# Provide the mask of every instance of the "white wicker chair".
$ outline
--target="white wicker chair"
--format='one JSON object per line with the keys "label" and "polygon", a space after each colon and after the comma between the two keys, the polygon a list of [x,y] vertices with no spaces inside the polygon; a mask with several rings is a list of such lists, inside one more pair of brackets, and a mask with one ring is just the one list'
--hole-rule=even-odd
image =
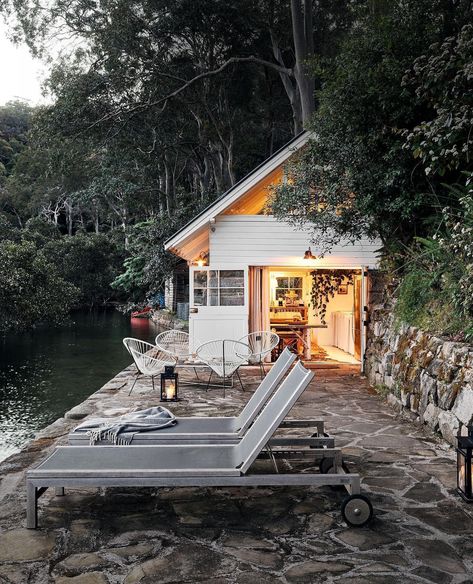
{"label": "white wicker chair", "polygon": [[238,370],[241,365],[248,360],[251,353],[250,347],[238,341],[230,340],[215,340],[204,343],[196,349],[197,357],[211,369],[211,371],[207,385],[208,390],[211,378],[213,373],[222,378],[224,396],[225,398],[225,382],[236,374],[240,383],[242,390],[244,389]]}
{"label": "white wicker chair", "polygon": [[137,375],[130,390],[129,395],[130,395],[135,385],[139,375],[150,376],[152,381],[153,391],[155,388],[154,377],[162,372],[166,365],[174,366],[178,359],[173,355],[145,341],[134,338],[123,338],[123,344],[132,357],[137,369]]}
{"label": "white wicker chair", "polygon": [[187,332],[173,329],[174,330],[168,330],[161,333],[155,339],[156,346],[180,359],[187,359],[190,355],[190,350],[189,335]]}
{"label": "white wicker chair", "polygon": [[261,378],[262,380],[265,375],[264,362],[265,357],[278,345],[280,339],[276,333],[269,331],[260,331],[251,333],[239,339],[239,342],[243,343],[250,348],[251,353],[248,359],[250,364],[258,364],[260,368]]}

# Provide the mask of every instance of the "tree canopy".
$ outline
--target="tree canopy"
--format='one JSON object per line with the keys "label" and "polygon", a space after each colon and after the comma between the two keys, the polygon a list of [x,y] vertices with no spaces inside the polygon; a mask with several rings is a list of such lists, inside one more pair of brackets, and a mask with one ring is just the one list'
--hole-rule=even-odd
{"label": "tree canopy", "polygon": [[[357,239],[366,235],[380,237],[388,250],[402,249],[416,235],[425,235],[439,217],[439,205],[448,195],[438,179],[456,182],[462,169],[466,171],[471,127],[471,78],[467,74],[471,66],[470,20],[471,10],[467,3],[452,10],[442,1],[413,0],[393,3],[380,12],[367,9],[342,43],[340,51],[324,70],[324,82],[317,96],[320,104],[311,124],[314,134],[310,146],[288,170],[293,179],[277,188],[271,207],[277,216],[300,225],[312,225],[327,248],[341,238]],[[445,38],[446,31],[455,35]]]}
{"label": "tree canopy", "polygon": [[[469,219],[472,119],[472,10],[470,0],[237,0],[176,0],[50,0],[5,0],[0,9],[17,23],[11,34],[26,41],[36,54],[47,54],[53,38],[67,43],[68,50],[57,56],[46,86],[53,100],[50,105],[32,109],[18,102],[0,108],[0,224],[13,244],[47,259],[56,274],[76,289],[75,302],[90,305],[111,298],[139,301],[161,290],[177,259],[163,251],[163,240],[306,126],[314,132],[309,144],[286,169],[290,179],[274,190],[270,209],[278,218],[312,228],[319,244],[326,250],[336,241],[369,236],[382,238],[386,258],[394,258],[407,276],[421,246],[443,245],[441,254],[431,258],[430,272],[441,273],[440,255],[463,262],[452,267],[453,273],[470,273],[468,256],[454,252],[453,226]],[[473,317],[473,308],[463,301],[460,289],[449,286],[444,295],[462,318]]]}

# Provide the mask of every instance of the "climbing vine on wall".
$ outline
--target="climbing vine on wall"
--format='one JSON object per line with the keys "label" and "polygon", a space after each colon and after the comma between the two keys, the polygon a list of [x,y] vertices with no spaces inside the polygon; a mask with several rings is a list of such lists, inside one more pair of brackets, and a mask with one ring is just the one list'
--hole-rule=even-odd
{"label": "climbing vine on wall", "polygon": [[315,316],[319,317],[322,324],[326,324],[325,319],[329,302],[335,295],[341,285],[345,285],[354,284],[354,276],[360,272],[337,269],[319,269],[311,272],[312,281],[311,298]]}

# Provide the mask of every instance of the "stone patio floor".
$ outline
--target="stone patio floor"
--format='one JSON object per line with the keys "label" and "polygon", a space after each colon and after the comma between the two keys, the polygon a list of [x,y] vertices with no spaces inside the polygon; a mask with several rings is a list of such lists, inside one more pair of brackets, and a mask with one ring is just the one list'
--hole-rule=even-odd
{"label": "stone patio floor", "polygon": [[[90,398],[43,431],[27,448],[0,464],[0,583],[114,584],[206,583],[211,584],[335,583],[342,584],[473,583],[473,509],[454,495],[455,469],[454,452],[427,429],[401,418],[360,378],[355,369],[346,366],[342,369],[321,369],[292,412],[291,417],[322,417],[343,450],[350,469],[363,475],[363,490],[370,495],[377,515],[368,528],[349,528],[340,517],[340,504],[345,494],[329,489],[285,488],[217,489],[153,489],[69,490],[64,498],[48,491],[40,500],[40,530],[25,530],[24,470],[46,456],[58,442],[62,444],[68,431],[86,415],[119,415],[130,409],[158,403],[147,382],[139,382],[128,398],[132,369],[123,371]],[[256,369],[244,371],[245,393],[236,387],[223,399],[221,390],[206,391],[188,386],[182,393],[184,400],[172,406],[177,415],[231,415],[237,413],[259,381]]]}

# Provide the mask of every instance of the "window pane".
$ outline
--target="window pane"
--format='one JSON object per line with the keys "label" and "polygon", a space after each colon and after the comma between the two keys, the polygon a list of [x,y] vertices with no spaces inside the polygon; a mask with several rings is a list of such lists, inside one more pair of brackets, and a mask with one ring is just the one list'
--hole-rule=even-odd
{"label": "window pane", "polygon": [[244,270],[220,270],[220,287],[222,288],[239,287],[244,288]]}
{"label": "window pane", "polygon": [[194,272],[194,287],[197,288],[206,288],[207,286],[207,271],[205,270],[199,270]]}
{"label": "window pane", "polygon": [[303,281],[302,277],[294,277],[290,279],[290,288],[302,288],[303,286],[302,280]]}
{"label": "window pane", "polygon": [[277,286],[277,288],[288,288],[289,286],[289,278],[285,277],[280,277],[282,278],[276,278]]}
{"label": "window pane", "polygon": [[241,288],[225,288],[220,290],[220,306],[244,306],[244,290]]}
{"label": "window pane", "polygon": [[298,300],[302,299],[302,289],[291,289],[296,295],[295,299],[296,298]]}
{"label": "window pane", "polygon": [[218,286],[218,271],[214,270],[210,270],[209,273],[209,281],[208,286],[210,287],[217,288]]}
{"label": "window pane", "polygon": [[194,289],[194,305],[197,306],[206,306],[207,304],[207,289],[201,288],[199,289]]}
{"label": "window pane", "polygon": [[292,288],[288,289],[282,288],[276,288],[275,293],[275,300],[279,300],[280,298],[284,299],[288,298],[294,301],[301,300],[303,296],[302,289],[296,289]]}
{"label": "window pane", "polygon": [[209,306],[217,306],[219,305],[218,300],[218,289],[214,288],[210,289],[209,290]]}
{"label": "window pane", "polygon": [[275,292],[276,298],[277,299],[284,299],[287,289],[281,288],[276,288],[276,294]]}

